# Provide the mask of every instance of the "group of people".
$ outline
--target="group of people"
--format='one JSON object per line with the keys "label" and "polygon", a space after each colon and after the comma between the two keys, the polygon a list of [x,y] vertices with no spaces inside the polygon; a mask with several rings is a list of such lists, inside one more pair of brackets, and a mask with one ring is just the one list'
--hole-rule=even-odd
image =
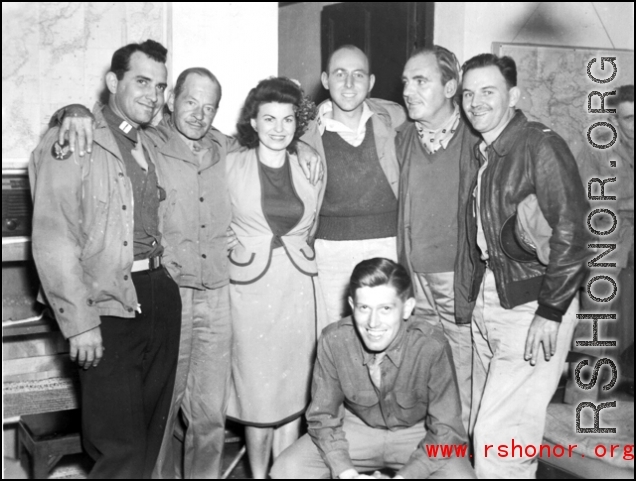
{"label": "group of people", "polygon": [[[460,67],[455,55],[440,45],[418,50],[408,59],[402,75],[406,111],[396,103],[369,97],[374,81],[366,54],[349,44],[334,50],[320,79],[331,97],[316,108],[293,80],[281,77],[263,80],[247,94],[233,140],[212,127],[223,91],[217,78],[206,68],[189,68],[178,76],[159,124],[151,125],[165,104],[167,50],[155,41],[126,45],[115,52],[105,80],[110,100],[89,113],[82,105],[63,108],[34,152],[29,167],[34,203],[33,252],[45,296],[80,368],[83,444],[94,461],[91,478],[216,478],[220,475],[226,417],[244,424],[249,463],[254,478],[387,477],[376,471],[391,468],[396,478],[534,477],[537,459],[499,458],[484,451],[486,444],[541,444],[547,405],[556,389],[575,324],[576,294],[586,274],[588,200],[575,159],[561,136],[514,108],[519,98],[514,60],[489,54],[475,56]],[[620,89],[617,118],[624,171],[631,171],[631,189],[620,190],[627,223],[631,209],[631,271],[633,280],[633,86]],[[523,228],[521,206],[532,202],[550,232],[542,246]],[[466,456],[432,457],[426,446],[467,446],[470,435],[474,468]]]}

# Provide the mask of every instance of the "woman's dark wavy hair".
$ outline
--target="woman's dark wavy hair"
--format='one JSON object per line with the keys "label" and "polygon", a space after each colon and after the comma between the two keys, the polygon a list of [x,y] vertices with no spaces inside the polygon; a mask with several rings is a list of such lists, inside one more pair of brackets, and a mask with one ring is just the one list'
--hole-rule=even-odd
{"label": "woman's dark wavy hair", "polygon": [[362,287],[374,287],[388,285],[394,288],[400,298],[404,301],[414,295],[412,283],[410,276],[405,268],[400,264],[385,258],[373,258],[361,262],[355,267],[352,273],[349,286],[349,295],[355,299],[356,290]]}
{"label": "woman's dark wavy hair", "polygon": [[[260,81],[257,86],[250,91],[246,99],[237,124],[237,139],[242,146],[249,148],[255,148],[259,143],[258,135],[251,125],[250,120],[256,118],[261,104],[275,102],[293,105],[296,119],[296,129],[293,140],[288,148],[293,151],[296,141],[304,132],[308,124],[315,116],[315,105],[305,97],[301,88],[293,81],[285,77],[276,77]],[[311,105],[307,105],[308,101]]]}

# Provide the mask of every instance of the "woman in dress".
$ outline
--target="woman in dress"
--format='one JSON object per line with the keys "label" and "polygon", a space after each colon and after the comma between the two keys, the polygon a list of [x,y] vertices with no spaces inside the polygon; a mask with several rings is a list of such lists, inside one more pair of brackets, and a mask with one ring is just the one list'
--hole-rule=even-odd
{"label": "woman in dress", "polygon": [[309,402],[310,382],[317,336],[324,325],[324,309],[316,278],[317,273],[314,251],[307,243],[309,232],[316,219],[321,182],[314,186],[305,177],[296,158],[294,144],[301,134],[308,116],[304,106],[302,90],[291,80],[284,78],[271,78],[260,82],[248,95],[237,126],[238,140],[245,149],[227,156],[227,177],[233,214],[231,227],[239,242],[230,253],[231,302],[233,323],[232,381],[228,417],[246,425],[246,442],[253,478],[266,478],[271,451],[275,457],[298,438],[301,418]]}

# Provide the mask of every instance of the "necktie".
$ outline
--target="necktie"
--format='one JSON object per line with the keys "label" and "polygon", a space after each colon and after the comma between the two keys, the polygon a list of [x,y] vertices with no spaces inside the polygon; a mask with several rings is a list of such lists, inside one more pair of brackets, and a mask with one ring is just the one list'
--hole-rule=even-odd
{"label": "necktie", "polygon": [[131,151],[133,157],[143,170],[147,172],[148,170],[148,164],[143,151],[143,146],[140,138],[138,138],[138,141],[135,146]]}
{"label": "necktie", "polygon": [[381,389],[381,369],[380,365],[386,353],[382,352],[375,355],[373,361],[368,364],[369,373],[372,381],[376,388]]}

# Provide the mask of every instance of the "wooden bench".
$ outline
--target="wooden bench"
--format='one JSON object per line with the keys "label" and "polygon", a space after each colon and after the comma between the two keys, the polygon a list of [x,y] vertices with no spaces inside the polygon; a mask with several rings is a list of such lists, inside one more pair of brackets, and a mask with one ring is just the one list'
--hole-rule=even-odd
{"label": "wooden bench", "polygon": [[18,429],[18,438],[21,460],[30,460],[30,469],[26,469],[36,479],[44,479],[48,478],[49,473],[61,459],[64,455],[82,453],[81,435],[81,423],[79,410],[52,412],[48,413],[27,415],[21,417]]}

